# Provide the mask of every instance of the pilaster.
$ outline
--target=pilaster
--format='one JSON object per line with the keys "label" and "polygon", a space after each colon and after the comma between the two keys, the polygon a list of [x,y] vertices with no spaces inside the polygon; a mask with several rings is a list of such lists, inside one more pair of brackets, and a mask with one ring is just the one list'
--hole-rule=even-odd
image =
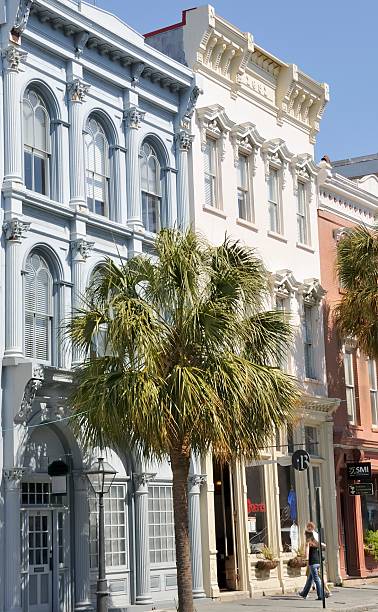
{"label": "pilaster", "polygon": [[193,598],[197,599],[205,597],[203,582],[202,549],[201,544],[201,532],[200,509],[200,486],[206,482],[206,475],[194,474],[189,479],[189,492],[188,496],[189,512],[189,526],[190,534],[191,556],[192,577],[193,587]]}
{"label": "pilaster", "polygon": [[[78,238],[78,239],[71,241],[71,270],[73,287],[72,288],[72,312],[76,311],[80,308],[86,288],[85,264],[91,253],[94,243],[90,242],[83,238]],[[80,350],[74,346],[72,360],[73,364],[77,364],[81,361],[83,356]]]}
{"label": "pilaster", "polygon": [[90,576],[89,553],[89,517],[88,494],[88,481],[86,475],[82,473],[77,473],[73,475],[74,485],[74,534],[75,540],[74,545],[75,553],[74,562],[75,566],[74,579],[75,612],[88,612],[94,610],[90,600]]}
{"label": "pilaster", "polygon": [[201,532],[204,585],[205,592],[208,597],[214,598],[219,597],[220,593],[218,584],[217,571],[217,555],[215,525],[214,490],[212,453],[209,453],[201,458],[201,472],[207,475],[207,479],[203,486],[204,490],[200,497],[201,513]]}
{"label": "pilaster", "polygon": [[139,228],[142,227],[142,209],[140,185],[139,154],[139,146],[138,131],[144,118],[145,113],[135,106],[131,106],[124,111],[124,122],[126,134],[126,161],[127,175],[126,179],[127,197],[127,223],[133,227]]}
{"label": "pilaster", "polygon": [[178,227],[184,230],[190,225],[190,210],[189,189],[188,166],[188,154],[191,149],[194,136],[185,130],[181,128],[177,133],[175,138],[176,144],[177,183],[177,205]]}
{"label": "pilaster", "polygon": [[20,484],[23,474],[24,469],[16,467],[9,467],[3,470],[3,474],[5,493],[5,524],[4,528],[5,534],[5,549],[6,553],[5,574],[5,612],[21,612],[21,558],[20,539],[19,535],[20,531]]}
{"label": "pilaster", "polygon": [[31,224],[17,218],[13,218],[4,222],[3,229],[6,241],[5,264],[5,297],[6,301],[5,312],[5,357],[23,356],[23,339],[22,335],[23,325],[22,301],[21,250],[20,244]]}
{"label": "pilaster", "polygon": [[21,130],[20,93],[20,86],[18,75],[23,69],[23,65],[27,57],[27,53],[19,48],[10,45],[2,51],[2,55],[4,75],[4,148],[7,153],[4,160],[4,181],[23,183],[22,170],[22,151],[23,153]]}
{"label": "pilaster", "polygon": [[148,527],[148,483],[157,475],[149,473],[141,473],[133,475],[135,486],[135,524],[136,540],[135,544],[136,556],[136,604],[147,604],[152,603],[150,588],[150,565]]}
{"label": "pilaster", "polygon": [[84,146],[83,141],[83,104],[85,97],[89,90],[90,86],[83,81],[81,77],[75,76],[67,85],[67,90],[69,103],[70,133],[70,205],[76,210],[87,210],[85,191]]}

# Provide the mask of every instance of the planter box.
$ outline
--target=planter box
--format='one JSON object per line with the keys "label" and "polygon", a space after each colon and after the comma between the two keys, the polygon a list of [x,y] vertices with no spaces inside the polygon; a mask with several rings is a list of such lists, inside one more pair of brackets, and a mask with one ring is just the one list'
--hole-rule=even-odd
{"label": "planter box", "polygon": [[291,559],[290,558],[287,564],[290,568],[294,569],[306,567],[308,563],[306,559],[299,557],[295,557]]}
{"label": "planter box", "polygon": [[256,569],[260,571],[270,571],[274,569],[278,566],[278,561],[274,560],[269,560],[265,559],[267,560],[258,560],[256,563]]}

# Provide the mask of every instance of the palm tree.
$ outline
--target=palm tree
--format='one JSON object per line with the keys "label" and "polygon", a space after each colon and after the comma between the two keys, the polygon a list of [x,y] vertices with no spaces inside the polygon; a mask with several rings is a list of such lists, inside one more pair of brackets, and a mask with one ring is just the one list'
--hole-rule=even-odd
{"label": "palm tree", "polygon": [[361,350],[369,357],[378,359],[378,224],[373,230],[361,225],[347,231],[338,243],[336,264],[340,285],[344,290],[340,301],[335,310],[335,318],[341,337],[355,337]]}
{"label": "palm tree", "polygon": [[[212,453],[223,462],[237,456],[256,457],[276,428],[292,417],[298,396],[295,382],[273,365],[287,349],[291,334],[291,328],[279,312],[264,312],[270,289],[268,273],[254,251],[227,239],[221,246],[213,247],[190,230],[183,234],[174,230],[164,230],[156,237],[154,257],[135,257],[118,266],[109,259],[100,270],[93,285],[88,291],[84,307],[73,318],[69,325],[69,333],[73,343],[88,356],[76,372],[76,383],[71,402],[77,429],[85,446],[111,446],[125,449],[138,448],[146,458],[169,457],[172,471],[179,612],[193,612],[188,515],[187,486],[191,453]],[[102,354],[93,354],[93,341],[99,334],[105,335],[106,348]]]}

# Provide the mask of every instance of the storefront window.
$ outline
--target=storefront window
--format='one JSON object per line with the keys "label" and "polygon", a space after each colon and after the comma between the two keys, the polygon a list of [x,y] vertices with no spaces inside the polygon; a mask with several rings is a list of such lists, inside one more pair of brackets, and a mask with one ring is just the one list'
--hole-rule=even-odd
{"label": "storefront window", "polygon": [[319,451],[319,430],[317,427],[305,426],[305,446],[308,453],[312,456],[319,456],[320,452]]}
{"label": "storefront window", "polygon": [[365,495],[361,496],[361,502],[362,516],[363,528],[364,534],[368,530],[374,531],[378,531],[378,476],[373,476],[372,480],[374,488],[374,491],[373,495]]}
{"label": "storefront window", "polygon": [[269,545],[266,512],[266,503],[264,481],[264,466],[250,466],[246,468],[247,496],[248,526],[250,549],[250,553],[258,553],[264,545]]}
{"label": "storefront window", "polygon": [[297,502],[297,498],[295,488],[295,477],[293,468],[290,466],[278,466],[279,495],[280,509],[280,523],[282,548],[284,552],[298,549]]}

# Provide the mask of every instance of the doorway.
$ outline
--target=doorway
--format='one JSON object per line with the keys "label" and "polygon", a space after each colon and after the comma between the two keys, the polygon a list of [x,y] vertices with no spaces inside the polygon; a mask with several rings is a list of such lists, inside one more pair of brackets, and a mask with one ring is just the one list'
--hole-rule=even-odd
{"label": "doorway", "polygon": [[237,517],[235,509],[234,496],[234,489],[232,467],[228,464],[222,464],[214,460],[213,465],[214,499],[217,558],[217,566],[218,586],[221,591],[238,590],[239,586],[238,566],[236,533],[236,523]]}

